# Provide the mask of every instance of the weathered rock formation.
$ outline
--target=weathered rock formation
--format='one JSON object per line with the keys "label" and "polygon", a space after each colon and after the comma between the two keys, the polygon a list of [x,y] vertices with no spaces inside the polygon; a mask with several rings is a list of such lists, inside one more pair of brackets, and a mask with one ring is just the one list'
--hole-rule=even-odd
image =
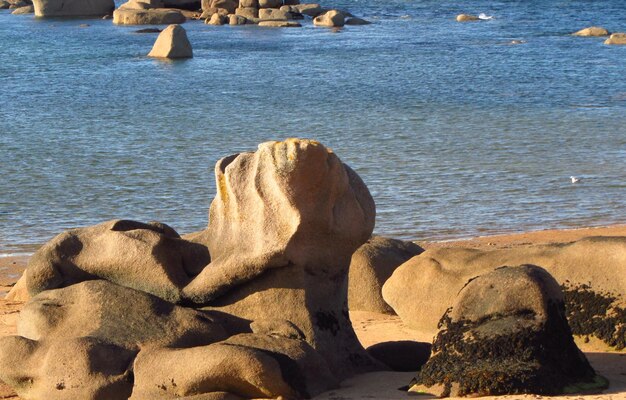
{"label": "weathered rock formation", "polygon": [[425,251],[415,243],[375,236],[370,239],[355,252],[352,257],[349,273],[348,301],[350,310],[367,311],[388,314],[395,314],[393,310],[382,298],[382,288],[384,283],[392,274],[396,268],[413,257]]}
{"label": "weathered rock formation", "polygon": [[[542,266],[563,286],[566,294],[566,307],[574,335],[593,335],[618,348],[626,348],[626,258],[626,237],[592,237],[568,244],[526,246],[489,251],[457,248],[430,249],[399,266],[383,286],[383,298],[409,326],[429,334],[435,334],[440,317],[450,305],[450,301],[470,278],[493,270],[502,265],[513,265],[530,264]],[[581,315],[580,309],[586,310]]]}
{"label": "weathered rock formation", "polygon": [[529,393],[543,395],[556,395],[591,388],[597,389],[606,387],[606,381],[596,375],[583,354],[575,345],[565,315],[563,296],[557,282],[542,268],[528,265],[516,267],[502,267],[469,281],[458,295],[452,308],[445,313],[440,322],[440,330],[433,343],[432,356],[422,368],[412,384],[411,391],[432,393],[442,397],[455,396],[479,396]]}
{"label": "weathered rock formation", "polygon": [[95,16],[100,17],[111,14],[115,7],[114,0],[33,0],[34,9],[36,17],[51,17],[74,16]]}
{"label": "weathered rock formation", "polygon": [[585,28],[578,31],[572,34],[572,35],[576,36],[589,37],[596,37],[609,36],[610,34],[605,28],[592,26],[592,27]]}
{"label": "weathered rock formation", "polygon": [[315,26],[328,27],[341,27],[345,25],[345,15],[341,12],[337,10],[331,10],[314,18],[313,22]]}
{"label": "weathered rock formation", "polygon": [[299,23],[294,21],[276,20],[264,20],[266,21],[261,21],[257,24],[261,27],[277,27],[281,28],[292,27],[299,27],[303,26]]}
{"label": "weathered rock formation", "polygon": [[604,44],[609,45],[626,45],[626,33],[613,33],[604,43]]}
{"label": "weathered rock formation", "polygon": [[[208,229],[182,238],[165,224],[118,220],[63,233],[45,245],[32,257],[22,282],[34,297],[27,304],[18,325],[19,336],[0,340],[0,378],[11,385],[25,398],[127,399],[132,390],[132,399],[177,398],[181,396],[303,398],[337,386],[338,381],[356,372],[382,368],[358,343],[347,314],[347,276],[351,255],[372,234],[375,212],[374,202],[362,180],[329,149],[314,141],[292,139],[261,144],[256,152],[225,157],[216,164],[217,194],[211,205]],[[41,395],[57,386],[67,390],[48,398]],[[74,355],[66,349],[73,346],[83,349]],[[39,356],[47,361],[32,368]]]}
{"label": "weathered rock formation", "polygon": [[179,25],[175,24],[174,25],[170,25],[159,34],[152,49],[148,55],[149,57],[173,59],[192,58],[193,54],[192,48],[187,36],[185,29]]}

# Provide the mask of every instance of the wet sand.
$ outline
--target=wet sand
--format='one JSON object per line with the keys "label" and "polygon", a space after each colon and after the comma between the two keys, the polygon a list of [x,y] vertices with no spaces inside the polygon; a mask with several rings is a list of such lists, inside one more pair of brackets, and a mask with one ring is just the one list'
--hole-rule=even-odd
{"label": "wet sand", "polygon": [[[566,243],[590,236],[626,236],[626,224],[608,227],[561,230],[552,230],[482,237],[464,240],[440,242],[417,242],[424,247],[464,247],[488,249],[506,248],[536,244],[557,243]],[[610,387],[601,394],[591,394],[553,397],[532,395],[516,395],[492,397],[483,397],[487,399],[521,399],[598,400],[611,400],[626,399],[626,352],[607,352],[602,344],[592,340],[587,343],[577,341],[580,348],[584,351],[592,365],[598,373],[609,379]],[[323,400],[394,399],[433,399],[433,396],[410,394],[397,389],[409,383],[415,374],[410,372],[375,372],[354,377],[343,382],[341,388],[321,394],[314,399]],[[431,342],[432,338],[406,326],[399,317],[366,312],[350,312],[355,331],[364,348],[382,342],[400,340],[412,340],[424,342]],[[7,256],[0,259],[0,335],[11,335],[16,333],[17,319],[23,302],[5,300],[4,296],[15,283],[26,267],[28,256]],[[11,389],[0,382],[0,399],[19,399]]]}

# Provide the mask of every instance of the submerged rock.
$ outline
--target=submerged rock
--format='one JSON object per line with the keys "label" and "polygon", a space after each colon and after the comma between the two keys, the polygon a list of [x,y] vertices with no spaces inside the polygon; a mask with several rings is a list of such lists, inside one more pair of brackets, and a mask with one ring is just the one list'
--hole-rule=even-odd
{"label": "submerged rock", "polygon": [[626,33],[613,33],[604,43],[604,44],[609,45],[626,45]]}
{"label": "submerged rock", "polygon": [[[585,305],[586,309],[593,312],[594,326],[604,326],[592,333],[587,329],[580,331],[577,324],[572,324],[573,334],[602,338],[608,345],[624,349],[624,337],[626,330],[626,318],[618,311],[626,307],[626,237],[590,237],[573,243],[524,246],[509,249],[483,250],[456,248],[429,249],[398,267],[383,286],[383,298],[408,325],[424,333],[435,335],[439,318],[449,306],[449,302],[469,279],[492,270],[502,265],[534,264],[543,266],[567,291],[581,287],[610,301]],[[568,315],[579,306],[569,300],[569,295],[565,304]]]}
{"label": "submerged rock", "polygon": [[517,267],[503,267],[469,281],[458,295],[452,307],[443,316],[440,323],[440,330],[433,343],[432,356],[418,374],[411,386],[410,391],[433,393],[441,397],[456,396],[481,396],[530,393],[544,395],[558,395],[586,388],[600,389],[607,386],[607,382],[596,375],[583,354],[575,345],[565,315],[563,297],[558,284],[543,268],[525,265]]}
{"label": "submerged rock", "polygon": [[481,19],[477,16],[466,14],[459,14],[458,16],[457,14],[456,21],[459,22],[469,22],[478,21]]}
{"label": "submerged rock", "polygon": [[357,17],[350,17],[352,18],[348,18],[345,22],[345,25],[367,25],[371,24],[371,22]]}
{"label": "submerged rock", "polygon": [[297,22],[293,21],[279,20],[264,20],[266,21],[261,21],[257,24],[261,27],[276,27],[280,28],[295,27],[301,27],[301,24]]}
{"label": "submerged rock", "polygon": [[382,296],[382,288],[385,282],[393,273],[396,268],[413,257],[424,251],[421,247],[413,243],[377,236],[373,236],[352,255],[349,273],[348,301],[350,310],[367,311],[388,314],[395,314],[393,310],[384,300]]}
{"label": "submerged rock", "polygon": [[582,29],[572,34],[572,35],[576,36],[589,37],[598,37],[607,36],[610,34],[609,33],[605,28],[592,26],[594,27],[590,27]]}
{"label": "submerged rock", "polygon": [[170,25],[160,33],[152,49],[148,55],[149,57],[175,59],[189,58],[193,57],[193,52],[185,30],[184,28],[179,25],[175,24],[174,25]]}

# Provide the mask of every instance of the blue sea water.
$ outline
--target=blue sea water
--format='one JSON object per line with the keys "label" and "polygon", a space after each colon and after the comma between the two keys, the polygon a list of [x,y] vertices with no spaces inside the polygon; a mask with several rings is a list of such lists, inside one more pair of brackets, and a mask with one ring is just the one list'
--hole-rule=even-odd
{"label": "blue sea water", "polygon": [[[215,191],[212,167],[219,158],[236,152],[255,149],[260,142],[294,136],[315,138],[329,146],[365,180],[377,204],[376,233],[406,239],[445,239],[526,230],[626,223],[626,46],[605,46],[602,38],[577,38],[568,34],[589,25],[601,25],[612,31],[626,31],[626,2],[621,0],[513,1],[324,0],[323,6],[341,8],[375,22],[368,26],[347,27],[339,31],[313,27],[309,19],[298,29],[265,29],[257,27],[215,27],[191,20],[184,25],[194,49],[194,59],[168,63],[146,57],[157,35],[132,33],[140,27],[113,26],[110,20],[42,19],[0,13],[0,252],[14,252],[45,241],[65,229],[117,218],[164,221],[183,233],[201,229],[207,224],[207,210]],[[492,21],[460,24],[453,19],[460,12],[493,15]],[[570,184],[569,175],[582,176],[580,184]]]}

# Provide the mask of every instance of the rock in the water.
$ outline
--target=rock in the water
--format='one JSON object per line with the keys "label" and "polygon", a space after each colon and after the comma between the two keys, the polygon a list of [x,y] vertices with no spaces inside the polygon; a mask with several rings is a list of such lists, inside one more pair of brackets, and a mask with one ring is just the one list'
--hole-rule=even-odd
{"label": "rock in the water", "polygon": [[142,351],[137,358],[134,365],[135,381],[132,400],[148,400],[156,398],[174,399],[184,396],[223,391],[245,398],[274,398],[281,396],[288,398],[309,398],[326,390],[338,387],[338,382],[329,369],[324,359],[304,341],[280,337],[257,334],[241,334],[219,343],[186,349],[162,349]]}
{"label": "rock in the water", "polygon": [[175,24],[174,25],[170,25],[160,33],[152,49],[148,55],[149,57],[175,59],[188,58],[193,57],[193,52],[185,30],[184,28],[179,25]]}
{"label": "rock in the water", "polygon": [[467,22],[478,21],[481,19],[478,17],[473,15],[463,14],[459,14],[458,16],[457,14],[456,21],[459,22]]}
{"label": "rock in the water", "polygon": [[357,17],[352,17],[348,19],[345,22],[346,25],[367,25],[372,23],[368,21]]}
{"label": "rock in the water", "polygon": [[140,29],[133,32],[136,33],[143,34],[146,33],[160,33],[161,31],[160,29],[156,28],[147,28],[143,29]]}
{"label": "rock in the water", "polygon": [[132,390],[132,363],[135,353],[93,338],[86,337],[69,339],[51,343],[33,341],[19,336],[0,337],[0,379],[11,386],[21,398],[30,399],[62,400],[71,399],[110,400],[127,400]]}
{"label": "rock in the water", "polygon": [[262,27],[276,27],[280,28],[295,27],[301,27],[301,24],[297,22],[293,21],[281,20],[264,20],[266,21],[261,21],[257,24]]}
{"label": "rock in the water", "polygon": [[233,14],[230,14],[228,17],[229,20],[228,21],[229,25],[243,25],[247,24],[247,19],[244,17]]}
{"label": "rock in the water", "polygon": [[84,282],[61,289],[45,291],[36,296],[23,307],[17,327],[19,335],[32,340],[60,340],[69,338],[90,337],[136,352],[142,347],[151,346],[166,346],[187,347],[210,344],[225,339],[229,336],[222,325],[222,320],[214,318],[210,313],[177,306],[148,294],[100,280],[93,280]]}
{"label": "rock in the water", "polygon": [[255,7],[238,7],[235,11],[235,15],[244,17],[244,18],[252,20],[257,19],[259,15],[259,9]]}
{"label": "rock in the water", "polygon": [[[449,306],[450,299],[454,297],[469,279],[492,270],[502,265],[517,265],[526,264],[541,265],[563,286],[566,293],[572,293],[566,299],[566,307],[574,335],[592,335],[619,349],[626,347],[626,259],[626,237],[599,237],[585,239],[568,244],[524,246],[490,251],[456,248],[429,249],[398,267],[383,286],[383,298],[409,326],[424,333],[432,335],[436,333],[439,318]],[[574,323],[575,310],[581,306],[570,300],[576,297],[585,302],[594,301],[583,306],[588,317],[593,314],[592,322],[587,320],[584,330]],[[592,298],[603,298],[604,302],[597,302]],[[586,292],[597,295],[593,297]]]}
{"label": "rock in the water", "polygon": [[613,33],[604,43],[604,44],[609,45],[626,45],[626,33]]}
{"label": "rock in the water", "polygon": [[21,7],[14,9],[15,10],[11,13],[14,15],[21,15],[34,13],[34,9],[32,5],[29,5]]}
{"label": "rock in the water", "polygon": [[563,298],[559,285],[544,269],[534,266],[524,265],[517,267],[502,267],[471,280],[459,293],[452,308],[445,313],[441,320],[441,328],[433,343],[432,356],[422,368],[412,384],[411,391],[432,393],[442,397],[455,396],[479,396],[529,393],[543,395],[555,395],[569,393],[584,388],[603,389],[607,383],[603,378],[597,377],[583,354],[576,346],[566,319]]}
{"label": "rock in the water", "polygon": [[211,17],[206,19],[205,23],[211,25],[215,25],[219,26],[220,25],[224,25],[227,21],[227,17],[216,13],[211,16]]}
{"label": "rock in the water", "polygon": [[345,16],[342,12],[335,10],[330,10],[325,13],[314,18],[313,22],[315,26],[330,27],[341,27],[345,25]]}
{"label": "rock in the water", "polygon": [[283,5],[282,0],[258,0],[259,8],[279,8]]}
{"label": "rock in the water", "polygon": [[417,372],[426,363],[430,356],[432,344],[428,343],[409,341],[394,341],[392,342],[382,342],[369,347],[366,350],[370,355],[381,362],[386,365],[394,371],[407,372]]}
{"label": "rock in the water", "polygon": [[150,9],[140,10],[120,7],[113,12],[113,23],[120,25],[162,25],[179,24],[186,21],[186,17],[179,11],[164,9]]}
{"label": "rock in the water", "polygon": [[572,35],[576,36],[591,37],[596,37],[609,36],[610,33],[604,28],[600,27],[596,27],[595,26],[591,27],[585,28],[574,33]]}
{"label": "rock in the water", "polygon": [[259,18],[262,20],[266,20],[285,21],[294,19],[292,12],[285,11],[275,8],[265,8],[263,9],[259,9]]}
{"label": "rock in the water", "polygon": [[114,0],[33,0],[35,15],[39,17],[83,16],[95,16],[99,17],[111,14],[115,8]]}
{"label": "rock in the water", "polygon": [[290,7],[289,11],[294,11],[298,13],[313,17],[316,17],[324,12],[323,8],[319,4],[315,3],[305,3],[307,4],[290,5],[282,6],[285,7]]}
{"label": "rock in the water", "polygon": [[412,242],[408,242],[376,236],[370,239],[355,252],[352,257],[349,273],[348,304],[350,310],[367,311],[388,314],[395,314],[393,310],[384,300],[382,296],[382,288],[384,283],[392,274],[396,268],[413,257],[423,252],[422,248]]}

